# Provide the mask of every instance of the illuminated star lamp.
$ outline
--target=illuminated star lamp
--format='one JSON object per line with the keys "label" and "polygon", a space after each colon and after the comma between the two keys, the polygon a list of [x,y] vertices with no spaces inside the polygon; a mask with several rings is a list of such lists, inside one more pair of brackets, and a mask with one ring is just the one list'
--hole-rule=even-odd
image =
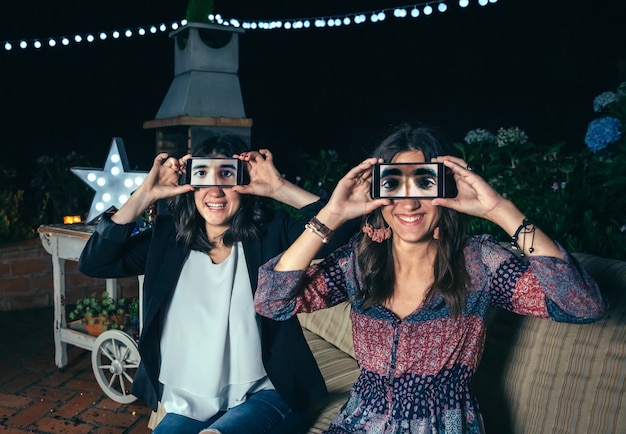
{"label": "illuminated star lamp", "polygon": [[121,138],[113,138],[110,150],[103,170],[92,168],[85,168],[75,167],[70,170],[96,192],[87,218],[87,224],[91,224],[104,213],[112,209],[119,209],[147,176],[147,172],[128,171],[128,161],[123,142]]}

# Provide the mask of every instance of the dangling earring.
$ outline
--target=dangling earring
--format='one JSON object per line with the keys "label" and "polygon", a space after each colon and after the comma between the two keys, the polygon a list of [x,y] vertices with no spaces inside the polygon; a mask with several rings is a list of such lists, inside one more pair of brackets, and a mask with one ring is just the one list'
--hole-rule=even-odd
{"label": "dangling earring", "polygon": [[381,243],[387,239],[391,238],[392,232],[389,227],[375,228],[369,223],[367,223],[363,226],[362,231],[371,238],[373,242]]}
{"label": "dangling earring", "polygon": [[433,235],[433,239],[438,240],[440,235],[440,228],[438,227],[437,226],[434,230]]}

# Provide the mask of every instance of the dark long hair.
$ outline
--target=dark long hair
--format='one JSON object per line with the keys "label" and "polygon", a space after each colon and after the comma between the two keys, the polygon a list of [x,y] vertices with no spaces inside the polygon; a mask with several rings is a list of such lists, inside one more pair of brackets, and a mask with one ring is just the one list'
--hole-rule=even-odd
{"label": "dark long hair", "polygon": [[[197,210],[194,199],[194,191],[184,194],[178,195],[171,199],[168,204],[175,223],[177,241],[186,247],[203,252],[208,252],[214,247],[214,243],[210,242],[206,230],[205,221]],[[255,239],[259,236],[263,223],[268,216],[269,209],[263,206],[261,198],[253,195],[242,194],[240,206],[230,222],[230,228],[223,234],[223,243],[229,247],[236,242]],[[230,157],[234,154],[239,154],[249,150],[248,145],[239,137],[232,135],[219,135],[210,137],[192,148],[191,153],[192,157],[208,157],[225,156]],[[248,176],[247,172],[243,174],[245,183]]]}
{"label": "dark long hair", "polygon": [[[431,301],[436,294],[441,294],[449,307],[452,315],[455,319],[461,313],[466,297],[466,292],[470,285],[470,278],[466,268],[463,249],[466,243],[467,225],[467,217],[448,208],[441,207],[441,216],[438,224],[440,236],[436,243],[436,253],[434,265],[434,282],[426,297],[426,302]],[[361,234],[358,244],[358,261],[363,277],[363,289],[358,298],[362,299],[365,308],[388,301],[392,296],[396,277],[392,254],[391,239],[379,243],[373,242],[369,236]],[[381,143],[373,153],[372,157],[383,158],[385,162],[390,162],[400,152],[416,150],[423,152],[426,161],[430,161],[433,157],[453,154],[439,138],[435,130],[427,127],[414,127],[405,124],[399,127]],[[364,223],[369,223],[377,229],[386,225],[379,207],[378,209],[364,217]]]}

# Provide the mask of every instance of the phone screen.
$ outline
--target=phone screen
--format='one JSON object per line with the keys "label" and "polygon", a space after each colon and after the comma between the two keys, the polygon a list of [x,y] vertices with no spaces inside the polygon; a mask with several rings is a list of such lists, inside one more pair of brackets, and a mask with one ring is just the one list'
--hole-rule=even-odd
{"label": "phone screen", "polygon": [[219,187],[230,187],[242,184],[243,176],[243,168],[242,161],[236,158],[216,158],[194,157],[187,160],[186,173],[186,183],[196,187],[218,186]]}
{"label": "phone screen", "polygon": [[445,197],[445,166],[441,163],[409,162],[401,163],[380,163],[373,166],[372,189],[372,198],[413,199],[430,199],[440,197]]}

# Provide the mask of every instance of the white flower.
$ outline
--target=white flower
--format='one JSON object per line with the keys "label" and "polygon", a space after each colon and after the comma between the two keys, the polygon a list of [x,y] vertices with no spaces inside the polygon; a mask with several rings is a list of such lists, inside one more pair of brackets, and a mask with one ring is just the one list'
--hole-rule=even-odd
{"label": "white flower", "polygon": [[518,127],[511,127],[506,129],[502,128],[499,129],[495,140],[498,146],[502,147],[510,145],[521,144],[528,142],[528,137],[525,132]]}
{"label": "white flower", "polygon": [[485,129],[478,128],[470,131],[466,135],[464,140],[467,144],[484,143],[494,143],[495,139],[494,135],[492,133]]}

